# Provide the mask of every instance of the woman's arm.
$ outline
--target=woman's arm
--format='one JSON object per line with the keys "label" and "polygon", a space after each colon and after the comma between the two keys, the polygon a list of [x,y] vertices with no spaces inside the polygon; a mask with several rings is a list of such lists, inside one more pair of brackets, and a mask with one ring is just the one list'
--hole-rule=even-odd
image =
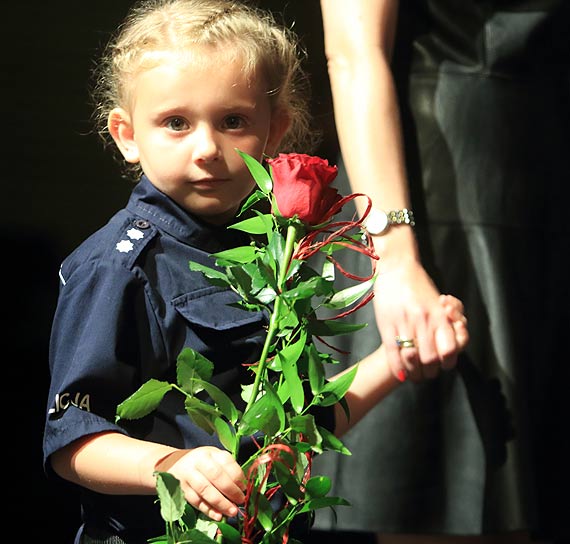
{"label": "woman's arm", "polygon": [[[340,146],[352,189],[370,196],[375,207],[385,211],[411,208],[407,181],[398,104],[390,64],[391,53],[394,44],[398,4],[397,0],[321,0],[325,45],[333,99],[335,119]],[[404,225],[390,228],[384,235],[374,237],[374,244],[380,257],[374,303],[378,327],[385,346],[387,359],[394,375],[400,378],[409,377],[414,381],[435,376],[441,368],[452,368],[456,362],[458,346],[453,330],[438,303],[439,291],[422,266],[413,229]],[[400,349],[395,342],[395,336],[414,339],[416,347]]]}
{"label": "woman's arm", "polygon": [[[399,111],[390,66],[390,58],[393,44],[397,13],[397,2],[386,0],[357,0],[349,2],[342,0],[321,0],[325,43],[325,48],[331,85],[336,125],[340,144],[352,188],[356,192],[363,192],[369,195],[376,206],[381,206],[385,209],[400,209],[410,206],[401,138]],[[402,229],[410,239],[409,229]]]}

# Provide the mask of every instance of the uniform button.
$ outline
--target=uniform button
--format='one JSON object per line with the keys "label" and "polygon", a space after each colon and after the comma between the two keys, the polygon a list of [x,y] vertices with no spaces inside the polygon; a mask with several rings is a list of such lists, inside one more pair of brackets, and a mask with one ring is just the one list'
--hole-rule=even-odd
{"label": "uniform button", "polygon": [[150,222],[146,220],[142,219],[137,219],[133,221],[133,225],[138,228],[142,229],[146,229],[150,228]]}

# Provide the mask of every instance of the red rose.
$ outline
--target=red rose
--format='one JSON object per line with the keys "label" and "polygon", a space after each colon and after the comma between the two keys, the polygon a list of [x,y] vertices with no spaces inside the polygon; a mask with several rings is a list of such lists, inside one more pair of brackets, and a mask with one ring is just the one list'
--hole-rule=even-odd
{"label": "red rose", "polygon": [[267,160],[272,169],[273,191],[279,213],[286,218],[297,216],[299,220],[308,225],[317,225],[326,221],[333,205],[341,199],[336,189],[329,186],[336,176],[338,170],[336,166],[329,165],[328,161],[318,157],[301,154],[293,153],[289,154],[280,154],[277,158]]}

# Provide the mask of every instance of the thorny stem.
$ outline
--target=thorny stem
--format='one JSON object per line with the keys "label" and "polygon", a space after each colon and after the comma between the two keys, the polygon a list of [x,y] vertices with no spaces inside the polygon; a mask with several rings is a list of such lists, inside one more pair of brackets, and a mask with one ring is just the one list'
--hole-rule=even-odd
{"label": "thorny stem", "polygon": [[259,393],[261,381],[265,373],[268,360],[268,356],[271,345],[275,336],[283,302],[281,296],[286,280],[290,262],[293,254],[295,243],[297,239],[297,227],[292,224],[288,226],[283,259],[279,272],[278,283],[277,281],[278,292],[270,319],[268,331],[257,368],[256,375],[251,395],[246,407],[245,412],[250,408],[257,398]]}

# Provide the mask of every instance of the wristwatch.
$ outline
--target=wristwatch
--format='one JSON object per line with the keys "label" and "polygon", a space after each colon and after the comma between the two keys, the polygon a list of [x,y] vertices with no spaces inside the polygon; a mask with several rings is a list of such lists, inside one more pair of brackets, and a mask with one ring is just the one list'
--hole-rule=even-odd
{"label": "wristwatch", "polygon": [[386,212],[382,210],[372,209],[366,219],[364,227],[370,235],[381,235],[386,233],[390,226],[395,225],[408,225],[412,227],[415,225],[414,216],[412,210],[405,208],[400,210],[394,210]]}

